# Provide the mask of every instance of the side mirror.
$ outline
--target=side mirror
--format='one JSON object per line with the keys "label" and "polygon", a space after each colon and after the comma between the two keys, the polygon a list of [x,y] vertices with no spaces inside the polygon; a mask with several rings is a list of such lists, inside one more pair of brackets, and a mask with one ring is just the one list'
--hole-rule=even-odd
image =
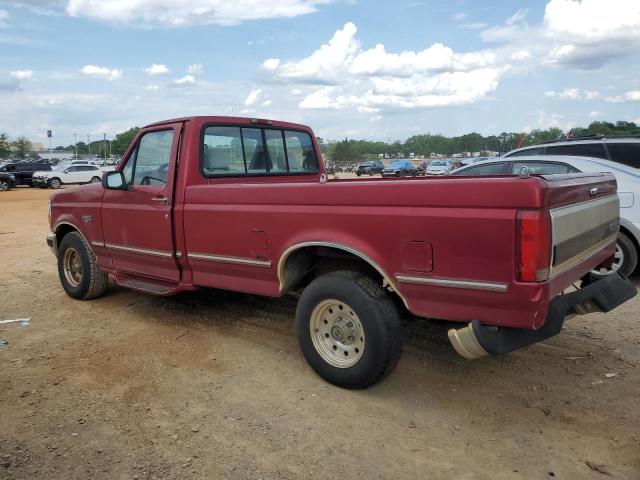
{"label": "side mirror", "polygon": [[63,172],[64,174],[68,174],[69,173],[69,169],[65,169]]}
{"label": "side mirror", "polygon": [[128,190],[128,186],[123,173],[118,171],[112,171],[107,173],[103,176],[102,180],[103,188],[111,190]]}

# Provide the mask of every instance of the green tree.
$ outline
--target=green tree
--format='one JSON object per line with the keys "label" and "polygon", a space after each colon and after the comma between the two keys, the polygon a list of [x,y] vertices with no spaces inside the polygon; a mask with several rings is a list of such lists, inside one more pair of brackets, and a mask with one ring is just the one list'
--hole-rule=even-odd
{"label": "green tree", "polygon": [[32,143],[25,137],[21,136],[16,139],[12,144],[12,149],[16,158],[20,159],[24,159],[28,158],[31,152],[32,148]]}
{"label": "green tree", "polygon": [[361,158],[352,146],[349,140],[345,139],[332,145],[334,150],[331,153],[331,160],[338,164],[342,164],[351,163],[357,161]]}
{"label": "green tree", "polygon": [[140,130],[140,127],[135,127],[117,135],[112,142],[111,147],[112,153],[116,155],[123,155],[128,147],[132,142],[137,134]]}
{"label": "green tree", "polygon": [[9,137],[6,133],[0,133],[0,159],[5,159],[10,157],[11,153],[11,143]]}

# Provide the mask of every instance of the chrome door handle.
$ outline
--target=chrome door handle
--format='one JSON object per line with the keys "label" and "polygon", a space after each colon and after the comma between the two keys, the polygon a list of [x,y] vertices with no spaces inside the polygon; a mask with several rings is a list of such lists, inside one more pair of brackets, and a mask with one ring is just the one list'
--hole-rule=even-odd
{"label": "chrome door handle", "polygon": [[152,197],[151,200],[157,202],[159,202],[166,205],[167,203],[168,205],[168,198],[164,196],[160,196],[162,197]]}

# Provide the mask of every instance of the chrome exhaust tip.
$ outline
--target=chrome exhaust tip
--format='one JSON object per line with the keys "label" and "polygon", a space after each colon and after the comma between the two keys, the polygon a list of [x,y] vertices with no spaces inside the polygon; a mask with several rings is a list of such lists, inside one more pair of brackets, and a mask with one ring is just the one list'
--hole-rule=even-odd
{"label": "chrome exhaust tip", "polygon": [[471,322],[467,326],[461,329],[450,329],[448,332],[449,339],[452,345],[458,354],[467,359],[473,360],[490,354],[481,346],[476,337]]}

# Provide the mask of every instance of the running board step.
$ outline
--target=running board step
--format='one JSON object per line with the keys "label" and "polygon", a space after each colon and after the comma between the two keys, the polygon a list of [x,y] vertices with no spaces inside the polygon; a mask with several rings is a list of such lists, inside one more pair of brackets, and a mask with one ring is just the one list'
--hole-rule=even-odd
{"label": "running board step", "polygon": [[183,289],[180,285],[159,281],[155,281],[150,279],[134,277],[126,275],[116,275],[116,281],[120,286],[147,293],[160,296],[172,295]]}

